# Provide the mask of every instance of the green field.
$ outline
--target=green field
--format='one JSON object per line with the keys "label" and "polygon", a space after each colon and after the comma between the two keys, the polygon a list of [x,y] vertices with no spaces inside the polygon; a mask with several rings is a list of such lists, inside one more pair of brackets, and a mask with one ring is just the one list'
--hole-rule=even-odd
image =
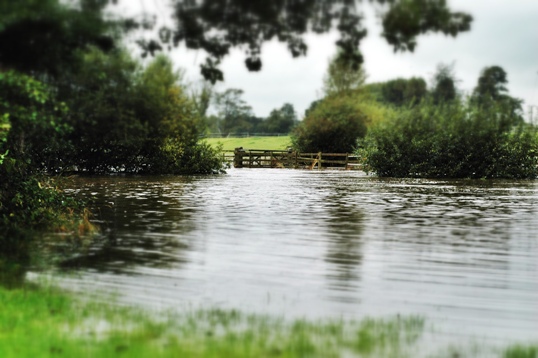
{"label": "green field", "polygon": [[257,137],[235,138],[206,138],[203,140],[214,146],[222,144],[224,150],[233,150],[238,147],[242,147],[246,149],[254,149],[277,150],[286,150],[291,144],[291,140],[290,136],[276,136],[272,137],[266,136],[268,137]]}

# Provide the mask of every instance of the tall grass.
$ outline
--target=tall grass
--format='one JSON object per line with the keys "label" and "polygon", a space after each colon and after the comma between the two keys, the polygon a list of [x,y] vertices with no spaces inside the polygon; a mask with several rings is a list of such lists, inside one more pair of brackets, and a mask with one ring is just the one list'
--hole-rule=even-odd
{"label": "tall grass", "polygon": [[374,172],[380,176],[395,177],[474,178],[536,178],[538,174],[538,140],[536,127],[523,123],[511,110],[500,105],[479,108],[463,104],[436,106],[426,103],[414,108],[403,110],[393,118],[372,127],[364,141],[360,143],[363,147],[358,151],[365,158],[366,170]]}

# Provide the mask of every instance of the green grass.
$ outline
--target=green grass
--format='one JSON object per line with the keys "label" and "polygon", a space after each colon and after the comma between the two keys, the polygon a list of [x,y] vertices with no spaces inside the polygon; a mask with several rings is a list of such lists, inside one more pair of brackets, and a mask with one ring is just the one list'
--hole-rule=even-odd
{"label": "green grass", "polygon": [[423,320],[415,317],[389,320],[366,320],[359,322],[345,322],[341,320],[329,320],[313,321],[304,320],[286,321],[280,318],[258,315],[251,315],[232,310],[209,309],[183,313],[151,314],[146,311],[94,303],[82,303],[65,294],[51,288],[26,288],[10,289],[0,288],[0,301],[2,305],[0,312],[0,357],[46,357],[55,356],[114,357],[118,356],[139,357],[338,357],[342,355],[398,357],[406,356],[407,350],[419,337],[424,325]]}
{"label": "green grass", "polygon": [[236,138],[207,138],[203,140],[214,146],[222,144],[224,150],[233,150],[238,147],[242,147],[246,149],[255,149],[278,150],[286,150],[291,144],[291,140],[290,136],[277,136],[273,137],[258,137]]}
{"label": "green grass", "polygon": [[[410,357],[420,355],[425,328],[424,319],[417,317],[398,317],[391,319],[367,319],[360,321],[328,320],[290,320],[269,316],[248,314],[233,310],[210,309],[181,312],[158,313],[89,301],[81,302],[68,295],[48,286],[44,288],[34,285],[10,290],[0,287],[0,358],[21,357],[212,357]],[[514,345],[502,351],[497,351],[499,357],[516,358],[536,358],[537,347]]]}
{"label": "green grass", "polygon": [[515,345],[508,347],[504,352],[503,358],[538,358],[538,345],[533,346],[531,345],[527,346],[519,345]]}

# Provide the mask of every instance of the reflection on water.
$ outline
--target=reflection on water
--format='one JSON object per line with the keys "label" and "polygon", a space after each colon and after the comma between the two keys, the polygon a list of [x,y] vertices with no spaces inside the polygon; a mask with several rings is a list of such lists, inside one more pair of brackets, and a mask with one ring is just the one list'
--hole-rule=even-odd
{"label": "reflection on water", "polygon": [[[326,238],[327,242],[327,246],[326,261],[334,266],[327,271],[328,284],[334,291],[346,290],[350,290],[357,287],[360,277],[360,266],[362,258],[361,250],[364,219],[364,213],[346,194],[346,188],[334,188],[334,194],[328,196],[324,204],[327,208],[328,218],[327,222],[328,234]],[[347,298],[358,302],[358,297]]]}
{"label": "reflection on water", "polygon": [[231,169],[228,175],[209,177],[76,178],[72,191],[93,199],[106,237],[81,254],[65,260],[61,270],[78,274],[64,279],[65,284],[77,290],[118,291],[121,301],[154,307],[217,306],[298,316],[360,317],[366,315],[420,314],[430,318],[448,335],[468,335],[496,339],[538,339],[538,220],[537,216],[538,186],[535,182],[497,181],[446,181],[377,179],[357,172]]}
{"label": "reflection on water", "polygon": [[189,250],[190,243],[177,237],[183,231],[190,231],[193,223],[190,219],[194,211],[193,207],[186,208],[178,199],[183,195],[188,178],[175,178],[171,181],[165,177],[151,179],[131,178],[107,178],[82,179],[77,184],[83,187],[70,190],[88,198],[92,198],[93,208],[97,218],[96,222],[105,235],[103,239],[80,254],[63,261],[60,266],[64,268],[83,268],[103,272],[112,272],[116,274],[127,273],[138,266],[170,269],[179,267],[185,260],[184,251]]}

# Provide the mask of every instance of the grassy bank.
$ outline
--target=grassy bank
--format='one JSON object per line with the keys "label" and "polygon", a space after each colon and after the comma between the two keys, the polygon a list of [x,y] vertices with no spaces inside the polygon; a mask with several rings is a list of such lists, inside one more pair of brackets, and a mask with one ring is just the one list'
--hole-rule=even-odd
{"label": "grassy bank", "polygon": [[233,150],[238,147],[242,147],[246,149],[256,149],[279,150],[286,150],[291,144],[291,140],[290,136],[277,136],[273,137],[258,137],[236,138],[207,138],[203,140],[213,146],[221,144],[223,146],[223,150]]}
{"label": "grassy bank", "polygon": [[[146,311],[94,303],[82,303],[63,293],[51,288],[25,288],[10,290],[0,287],[0,301],[2,305],[0,312],[0,356],[4,358],[17,357],[83,356],[88,357],[295,357],[414,357],[420,352],[419,341],[424,331],[424,320],[414,317],[379,320],[366,319],[359,322],[336,320],[309,321],[305,320],[287,321],[277,318],[216,309],[177,313],[159,314],[152,316]],[[499,356],[516,358],[527,357],[536,357],[537,348],[533,346],[514,346],[499,352]]]}

